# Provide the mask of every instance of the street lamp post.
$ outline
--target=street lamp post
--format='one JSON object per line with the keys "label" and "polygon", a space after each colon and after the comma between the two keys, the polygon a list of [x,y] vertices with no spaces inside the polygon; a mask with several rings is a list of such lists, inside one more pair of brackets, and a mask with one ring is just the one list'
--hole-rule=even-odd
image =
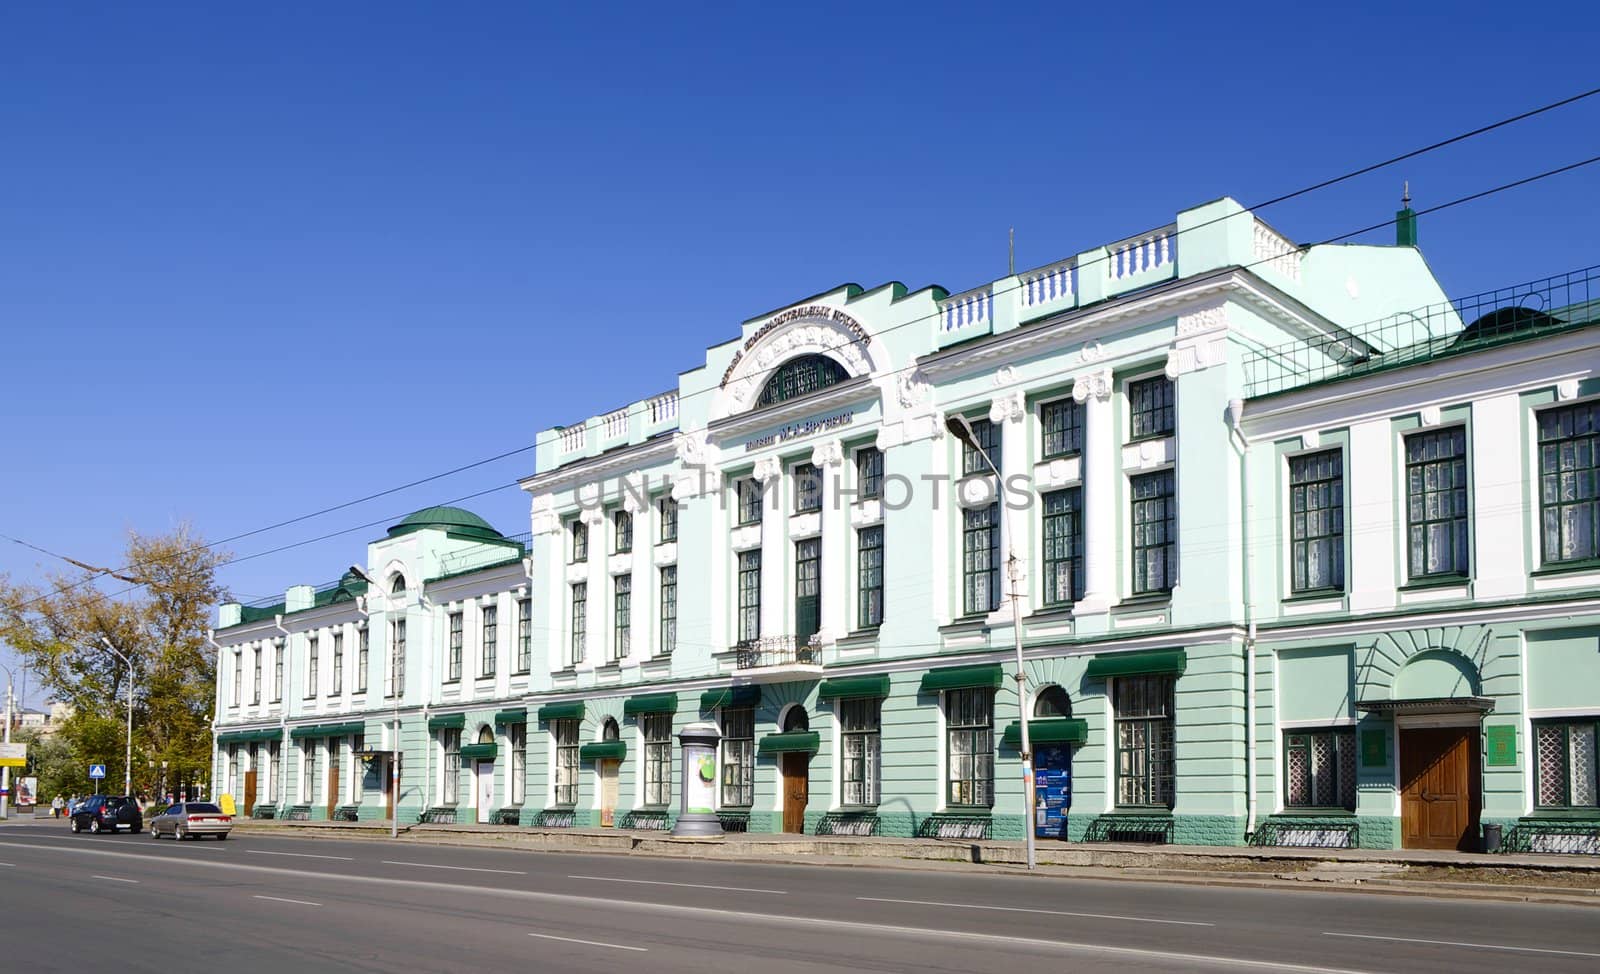
{"label": "street lamp post", "polygon": [[[12,741],[13,703],[13,689],[14,677],[10,667],[0,667],[5,669],[7,676],[5,711],[5,724],[3,733],[4,743],[9,745]],[[10,766],[0,767],[0,820],[9,818]]]}
{"label": "street lamp post", "polygon": [[134,680],[132,659],[116,648],[107,637],[102,636],[101,641],[105,648],[114,654],[128,667],[127,710],[124,775],[124,795],[131,795],[131,740],[134,698]]}
{"label": "street lamp post", "polygon": [[1003,476],[987,452],[978,441],[970,424],[963,416],[952,414],[946,418],[946,429],[963,444],[975,450],[994,473],[996,496],[1004,512],[1007,541],[1007,574],[1009,583],[1016,665],[1015,681],[1019,710],[1020,738],[1020,754],[1023,782],[1026,865],[1029,870],[1035,869],[1035,816],[1034,779],[1029,725],[1030,709],[1025,679],[1020,615],[1020,594],[1023,578],[1022,567],[1016,553],[1016,536],[1012,528],[1010,510],[1003,496]]}
{"label": "street lamp post", "polygon": [[[393,735],[390,759],[390,792],[393,811],[391,815],[391,838],[398,838],[398,823],[400,803],[400,735],[401,725],[399,713],[400,702],[403,695],[403,686],[394,686],[392,719],[393,725]],[[351,565],[350,570],[353,575],[367,584],[369,592],[379,591],[379,586],[360,566]],[[391,654],[395,653],[395,648],[391,645],[388,650]]]}

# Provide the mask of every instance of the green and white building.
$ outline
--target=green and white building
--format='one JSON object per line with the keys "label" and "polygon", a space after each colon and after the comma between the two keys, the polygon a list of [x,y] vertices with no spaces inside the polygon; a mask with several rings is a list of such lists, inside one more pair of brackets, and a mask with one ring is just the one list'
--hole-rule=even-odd
{"label": "green and white building", "polygon": [[[217,786],[261,814],[497,822],[525,827],[666,828],[679,797],[675,733],[694,720],[719,725],[718,811],[730,829],[890,835],[1021,837],[1029,816],[1022,782],[1013,618],[1020,618],[1027,708],[1040,769],[1071,788],[1061,839],[1474,848],[1481,823],[1501,824],[1519,848],[1597,850],[1596,730],[1600,709],[1600,270],[1460,302],[1447,301],[1417,249],[1415,216],[1402,210],[1396,246],[1300,246],[1226,198],[1182,213],[1168,226],[965,291],[846,284],[753,318],[668,391],[542,434],[528,491],[529,533],[510,538],[459,508],[422,510],[394,527],[336,584],[294,587],[274,606],[224,605],[218,630]],[[950,416],[966,418],[988,457],[946,432]]]}

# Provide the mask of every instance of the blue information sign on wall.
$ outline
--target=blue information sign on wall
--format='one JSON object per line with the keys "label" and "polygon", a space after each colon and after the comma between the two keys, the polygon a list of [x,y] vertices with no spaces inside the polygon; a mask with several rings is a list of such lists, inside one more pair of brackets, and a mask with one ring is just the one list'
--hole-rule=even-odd
{"label": "blue information sign on wall", "polygon": [[1037,836],[1043,838],[1066,838],[1067,817],[1071,804],[1071,755],[1069,747],[1039,747],[1035,753],[1035,827]]}

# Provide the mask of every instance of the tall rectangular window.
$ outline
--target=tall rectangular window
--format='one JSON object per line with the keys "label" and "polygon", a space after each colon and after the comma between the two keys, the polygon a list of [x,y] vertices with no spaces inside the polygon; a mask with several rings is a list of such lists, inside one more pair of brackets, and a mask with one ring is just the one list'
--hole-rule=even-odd
{"label": "tall rectangular window", "polygon": [[671,796],[671,738],[672,714],[663,712],[643,714],[642,718],[644,741],[644,804],[648,806],[664,806],[669,804]]}
{"label": "tall rectangular window", "polygon": [[370,659],[370,631],[364,623],[358,631],[358,650],[355,693],[364,694],[368,687],[368,670]]}
{"label": "tall rectangular window", "polygon": [[579,768],[580,764],[579,721],[574,719],[563,719],[550,722],[555,744],[555,805],[573,807],[578,802]]}
{"label": "tall rectangular window", "polygon": [[803,647],[820,629],[820,538],[811,538],[798,541],[795,546],[795,626],[796,642]]}
{"label": "tall rectangular window", "polygon": [[668,565],[660,568],[660,629],[658,647],[658,654],[663,656],[671,654],[675,648],[676,640],[677,608],[677,565]]}
{"label": "tall rectangular window", "polygon": [[737,516],[739,525],[759,524],[762,518],[763,504],[761,482],[753,478],[745,478],[737,481]]}
{"label": "tall rectangular window", "polygon": [[276,640],[273,645],[274,668],[273,673],[273,686],[271,702],[276,703],[282,701],[284,684],[284,672],[286,645],[283,640]]}
{"label": "tall rectangular window", "polygon": [[480,674],[483,678],[496,676],[498,655],[498,606],[491,605],[481,608],[481,663]]}
{"label": "tall rectangular window", "polygon": [[1042,434],[1042,456],[1046,459],[1069,456],[1081,453],[1083,433],[1083,405],[1070,398],[1044,403],[1041,407],[1040,414]]}
{"label": "tall rectangular window", "polygon": [[337,696],[342,695],[343,689],[344,654],[344,633],[336,630],[332,635],[332,657],[331,661],[332,695]]}
{"label": "tall rectangular window", "polygon": [[754,732],[754,709],[750,707],[729,707],[722,710],[722,763],[721,806],[726,807],[748,807],[753,804],[754,794],[755,747]]}
{"label": "tall rectangular window", "polygon": [[1130,415],[1130,437],[1135,440],[1172,435],[1175,429],[1174,409],[1175,389],[1173,381],[1163,376],[1128,382],[1127,391]]}
{"label": "tall rectangular window", "polygon": [[614,540],[615,544],[614,553],[630,553],[633,548],[633,521],[632,514],[625,510],[616,510],[612,516]]}
{"label": "tall rectangular window", "polygon": [[761,593],[761,553],[760,548],[738,553],[738,609],[737,632],[739,641],[757,640],[761,635],[760,617]]}
{"label": "tall rectangular window", "polygon": [[[982,448],[982,453],[972,445],[962,443],[962,475],[984,474],[991,472],[991,462],[995,470],[1004,469],[1001,448],[1001,428],[987,419],[979,419],[970,422],[976,445]],[[985,453],[988,458],[987,463],[984,458]]]}
{"label": "tall rectangular window", "polygon": [[670,496],[657,501],[658,520],[660,528],[659,539],[660,543],[667,543],[676,542],[678,537],[678,501]]}
{"label": "tall rectangular window", "polygon": [[975,806],[992,807],[994,802],[993,779],[993,731],[992,720],[994,691],[986,687],[945,691],[947,750],[947,804],[955,806]]}
{"label": "tall rectangular window", "polygon": [[526,776],[526,725],[521,723],[507,724],[508,743],[511,751],[510,779],[509,788],[511,805],[521,805],[525,800]]}
{"label": "tall rectangular window", "polygon": [[241,693],[243,673],[241,651],[235,649],[232,655],[232,682],[231,705],[235,707],[239,706],[241,702]]}
{"label": "tall rectangular window", "polygon": [[447,682],[455,682],[460,680],[463,666],[464,626],[464,612],[451,612],[448,616]]}
{"label": "tall rectangular window", "polygon": [[1176,539],[1175,524],[1176,516],[1174,471],[1168,470],[1130,478],[1132,526],[1133,590],[1135,595],[1170,592],[1175,580],[1174,552]]}
{"label": "tall rectangular window", "polygon": [[1113,706],[1115,727],[1117,804],[1121,806],[1172,806],[1174,794],[1173,750],[1174,744],[1174,679],[1169,676],[1133,676],[1113,678]]}
{"label": "tall rectangular window", "polygon": [[389,696],[403,696],[405,687],[406,637],[406,620],[400,619],[391,623],[391,648],[389,666],[389,675],[390,679]]}
{"label": "tall rectangular window", "polygon": [[461,729],[447,729],[440,732],[440,740],[443,753],[443,784],[441,792],[441,803],[446,804],[456,804],[459,800],[459,790],[461,770]]}
{"label": "tall rectangular window", "polygon": [[317,696],[319,688],[319,638],[315,635],[309,635],[307,641],[307,663],[305,693],[305,697],[309,699]]}
{"label": "tall rectangular window", "polygon": [[1455,428],[1413,434],[1405,439],[1407,496],[1408,557],[1409,577],[1416,579],[1443,576],[1465,576],[1469,570],[1469,526],[1465,428]]}
{"label": "tall rectangular window", "polygon": [[864,447],[856,452],[857,490],[859,499],[879,499],[883,496],[884,455],[882,451],[874,447]]}
{"label": "tall rectangular window", "polygon": [[611,661],[616,662],[626,658],[629,654],[631,647],[631,591],[632,575],[623,575],[613,576],[614,612],[613,616],[614,630],[611,651]]}
{"label": "tall rectangular window", "polygon": [[252,685],[251,701],[253,705],[259,705],[261,700],[263,676],[262,665],[262,648],[259,644],[252,647],[251,653],[252,657]]}
{"label": "tall rectangular window", "polygon": [[588,528],[586,523],[580,520],[573,520],[569,526],[571,561],[575,563],[587,562],[588,553]]}
{"label": "tall rectangular window", "polygon": [[587,607],[587,583],[580,582],[571,585],[571,630],[570,665],[577,665],[584,661],[586,653]]}
{"label": "tall rectangular window", "polygon": [[1338,808],[1355,811],[1357,767],[1355,729],[1342,728],[1316,731],[1286,731],[1284,737],[1285,761],[1285,806],[1291,808]]}
{"label": "tall rectangular window", "polygon": [[881,750],[880,713],[881,699],[876,697],[842,699],[838,702],[843,750],[841,769],[842,803],[848,806],[873,806],[879,803]]}
{"label": "tall rectangular window", "polygon": [[981,508],[968,509],[963,512],[963,611],[967,616],[995,611],[1000,604],[999,572],[999,504],[995,503]]}
{"label": "tall rectangular window", "polygon": [[882,524],[860,529],[857,533],[858,545],[858,627],[863,629],[876,627],[882,624],[884,612],[884,531]]}
{"label": "tall rectangular window", "polygon": [[1538,429],[1542,563],[1548,566],[1600,558],[1600,401],[1540,411],[1537,418]]}
{"label": "tall rectangular window", "polygon": [[313,804],[316,800],[316,790],[318,775],[318,742],[313,739],[304,740],[301,748],[302,762],[302,775],[301,790],[302,802],[306,804]]}
{"label": "tall rectangular window", "polygon": [[531,668],[532,646],[532,632],[531,599],[518,599],[518,637],[516,666],[515,673],[520,674],[527,674]]}
{"label": "tall rectangular window", "polygon": [[1043,535],[1044,604],[1048,606],[1068,605],[1082,598],[1084,593],[1083,552],[1083,525],[1081,511],[1081,487],[1074,487],[1043,494],[1042,499]]}
{"label": "tall rectangular window", "polygon": [[1580,720],[1540,721],[1534,724],[1536,767],[1536,806],[1541,808],[1586,809],[1592,811],[1600,806],[1600,790],[1597,786],[1597,731],[1600,727],[1600,718],[1586,717]]}
{"label": "tall rectangular window", "polygon": [[794,467],[792,473],[796,504],[796,513],[803,513],[820,511],[822,506],[822,481],[820,472],[814,464],[802,463]]}
{"label": "tall rectangular window", "polygon": [[1344,585],[1344,542],[1342,450],[1329,450],[1289,459],[1290,485],[1292,590],[1296,593],[1342,589]]}

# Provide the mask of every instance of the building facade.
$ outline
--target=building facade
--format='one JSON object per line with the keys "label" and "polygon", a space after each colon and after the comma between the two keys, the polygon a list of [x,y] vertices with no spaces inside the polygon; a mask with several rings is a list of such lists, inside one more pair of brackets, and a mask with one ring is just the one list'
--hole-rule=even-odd
{"label": "building facade", "polygon": [[[415,817],[552,827],[666,828],[679,793],[675,735],[691,721],[718,725],[717,809],[728,828],[853,834],[1020,837],[1029,823],[1059,839],[1453,847],[1475,844],[1480,823],[1501,824],[1529,848],[1591,844],[1600,671],[1594,467],[1597,344],[1588,273],[1463,308],[1446,300],[1419,253],[1409,210],[1396,246],[1297,246],[1229,199],[1182,212],[1170,226],[964,292],[845,285],[752,319],[667,392],[542,435],[529,478],[530,532],[513,540],[453,507],[417,512],[369,547],[364,566],[330,585],[294,587],[274,606],[224,606],[218,631],[217,785],[251,808],[301,816]],[[1042,807],[1027,809],[1020,751],[1021,708],[1028,710]]]}

